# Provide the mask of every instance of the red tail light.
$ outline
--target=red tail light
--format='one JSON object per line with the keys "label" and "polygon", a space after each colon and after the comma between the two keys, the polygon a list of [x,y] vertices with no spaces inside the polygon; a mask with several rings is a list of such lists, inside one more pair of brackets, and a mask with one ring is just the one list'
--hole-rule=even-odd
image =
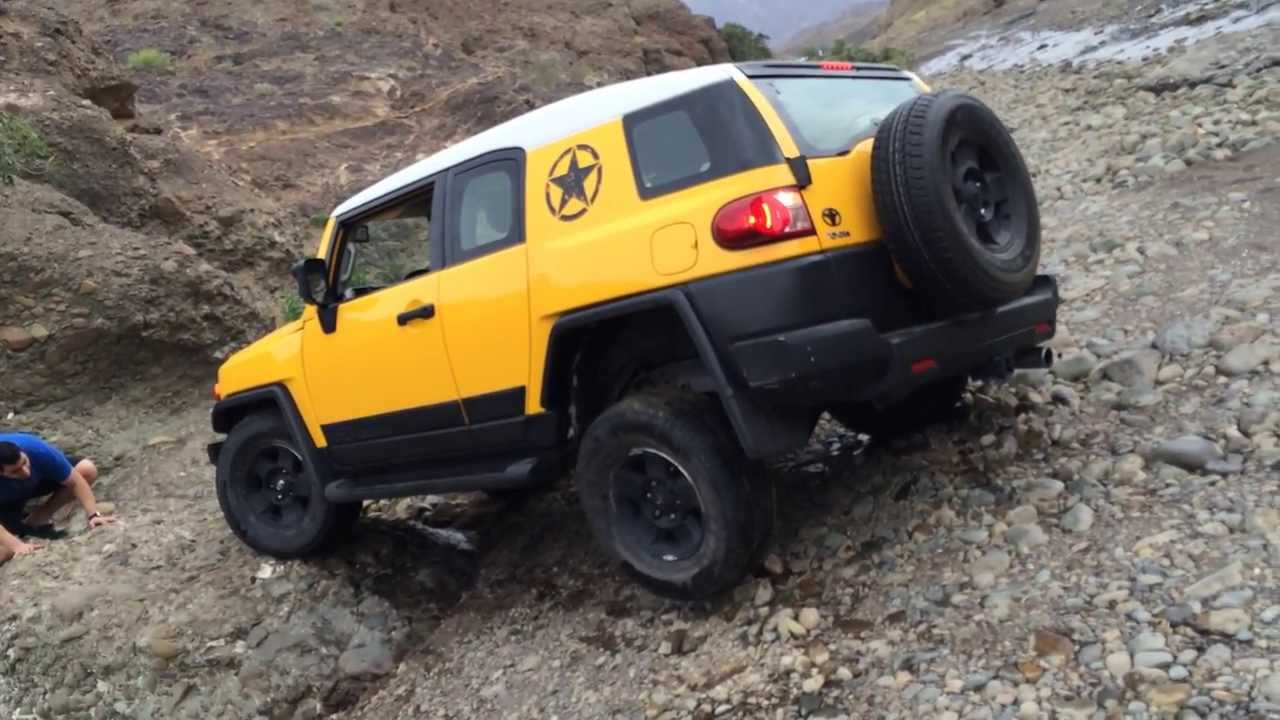
{"label": "red tail light", "polygon": [[854,69],[854,66],[852,62],[839,61],[825,61],[820,64],[820,66],[823,70],[834,71],[850,71]]}
{"label": "red tail light", "polygon": [[772,242],[813,234],[814,230],[810,216],[799,191],[794,186],[772,190],[738,199],[722,207],[713,220],[713,235],[716,243],[727,249],[741,249]]}

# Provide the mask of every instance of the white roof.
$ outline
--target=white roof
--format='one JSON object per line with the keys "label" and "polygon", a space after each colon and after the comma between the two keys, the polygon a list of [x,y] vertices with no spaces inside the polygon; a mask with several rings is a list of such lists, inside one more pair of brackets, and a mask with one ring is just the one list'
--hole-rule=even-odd
{"label": "white roof", "polygon": [[740,71],[731,63],[698,67],[630,80],[583,92],[533,110],[455,144],[392,174],[347,199],[332,212],[340,215],[395,190],[477,156],[500,149],[521,148],[528,152],[561,138],[587,130],[676,95],[695,90],[738,75]]}

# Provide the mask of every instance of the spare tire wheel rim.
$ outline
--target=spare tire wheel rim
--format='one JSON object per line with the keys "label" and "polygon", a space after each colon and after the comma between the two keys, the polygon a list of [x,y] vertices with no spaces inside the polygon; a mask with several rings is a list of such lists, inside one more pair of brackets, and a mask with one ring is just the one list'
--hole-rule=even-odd
{"label": "spare tire wheel rim", "polygon": [[965,225],[979,248],[990,255],[1003,258],[1019,256],[1025,233],[1018,228],[1026,224],[1024,203],[1010,188],[1011,172],[1016,171],[1008,160],[991,151],[985,138],[964,130],[956,130],[951,134],[947,147],[947,157],[952,195]]}
{"label": "spare tire wheel rim", "polygon": [[305,477],[305,468],[299,454],[285,442],[274,441],[256,450],[251,456],[240,486],[241,498],[255,520],[274,529],[287,531],[297,528],[306,515],[310,505],[310,489]]}
{"label": "spare tire wheel rim", "polygon": [[654,560],[670,563],[686,560],[694,556],[702,546],[705,534],[701,499],[687,471],[670,456],[656,449],[645,447],[632,449],[610,476],[610,490],[618,538],[625,546]]}

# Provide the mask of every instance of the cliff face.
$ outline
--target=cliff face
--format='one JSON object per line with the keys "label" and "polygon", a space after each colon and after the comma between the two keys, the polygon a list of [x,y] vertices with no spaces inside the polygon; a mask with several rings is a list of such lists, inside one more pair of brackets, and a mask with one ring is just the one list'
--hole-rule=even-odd
{"label": "cliff face", "polygon": [[131,52],[152,48],[171,56],[166,67],[135,68],[129,72],[142,86],[137,101],[170,132],[182,136],[207,155],[231,166],[249,186],[285,204],[297,222],[330,209],[342,195],[445,145],[549,101],[601,84],[679,68],[728,60],[727,50],[710,19],[696,17],[678,0],[524,0],[487,4],[481,13],[470,0],[334,0],[323,3],[283,2],[194,2],[180,15],[162,0],[85,1],[75,8],[87,28],[93,28],[112,57],[124,63]]}
{"label": "cliff face", "polygon": [[271,326],[275,307],[271,292],[288,260],[289,230],[276,219],[277,209],[208,161],[166,137],[139,132],[134,86],[75,22],[45,3],[21,3],[0,14],[0,64],[7,70],[0,82],[0,132],[10,147],[39,145],[40,161],[23,162],[17,176],[0,181],[0,266],[5,269],[0,301],[0,413],[145,379],[161,385],[183,374],[204,368],[232,346]]}

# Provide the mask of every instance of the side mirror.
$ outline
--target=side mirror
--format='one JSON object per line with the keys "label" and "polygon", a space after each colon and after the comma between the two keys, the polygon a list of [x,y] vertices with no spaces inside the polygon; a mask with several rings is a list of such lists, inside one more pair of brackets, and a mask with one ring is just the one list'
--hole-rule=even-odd
{"label": "side mirror", "polygon": [[292,272],[297,282],[299,295],[306,304],[321,305],[326,301],[328,294],[327,266],[324,260],[320,258],[308,258],[294,266]]}
{"label": "side mirror", "polygon": [[346,238],[350,243],[359,244],[364,244],[369,242],[370,238],[369,229],[367,224],[360,224],[351,228]]}

